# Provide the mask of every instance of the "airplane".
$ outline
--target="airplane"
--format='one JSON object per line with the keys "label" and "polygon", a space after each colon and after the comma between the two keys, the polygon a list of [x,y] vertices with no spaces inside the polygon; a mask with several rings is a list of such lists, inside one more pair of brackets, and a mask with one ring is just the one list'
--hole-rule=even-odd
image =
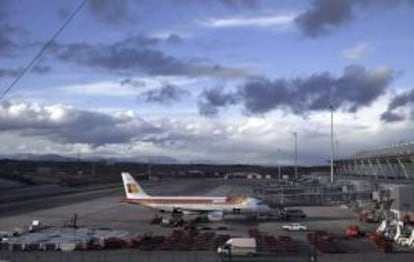
{"label": "airplane", "polygon": [[210,221],[218,221],[223,220],[226,214],[234,214],[249,215],[266,214],[270,212],[270,207],[260,200],[255,198],[247,197],[221,197],[199,196],[151,196],[146,193],[130,173],[124,172],[121,173],[126,196],[126,197],[122,202],[130,204],[136,204],[163,212],[167,212],[183,214],[205,214]]}

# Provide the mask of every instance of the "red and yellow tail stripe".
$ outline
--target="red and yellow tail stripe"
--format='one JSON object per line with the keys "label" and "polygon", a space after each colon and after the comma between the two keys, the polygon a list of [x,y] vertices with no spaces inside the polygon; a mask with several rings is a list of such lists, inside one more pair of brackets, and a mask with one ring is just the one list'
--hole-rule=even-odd
{"label": "red and yellow tail stripe", "polygon": [[136,184],[130,183],[127,184],[127,189],[128,193],[133,194],[138,194],[139,192],[139,190]]}

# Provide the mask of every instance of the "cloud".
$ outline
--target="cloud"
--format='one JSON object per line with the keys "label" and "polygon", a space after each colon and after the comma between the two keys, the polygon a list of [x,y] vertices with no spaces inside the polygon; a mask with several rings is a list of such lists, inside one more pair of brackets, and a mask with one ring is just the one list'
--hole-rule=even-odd
{"label": "cloud", "polygon": [[0,78],[9,77],[16,77],[20,74],[21,70],[22,69],[0,69]]}
{"label": "cloud", "polygon": [[[134,8],[141,9],[145,2],[141,3],[138,1],[116,0],[118,1],[108,0],[88,0],[88,6],[89,10],[93,15],[96,18],[100,21],[113,25],[120,25],[132,20],[136,16],[136,12],[132,13],[130,10]],[[227,7],[232,8],[254,8],[258,6],[259,2],[258,0],[216,0],[215,2],[219,3]],[[174,3],[182,3],[187,4],[193,2],[205,3],[207,1],[181,0],[175,0]],[[68,12],[62,12],[62,10],[59,10],[60,16],[64,15]]]}
{"label": "cloud", "polygon": [[351,65],[344,68],[343,76],[335,77],[327,72],[316,74],[306,77],[301,77],[290,79],[278,78],[280,79],[271,80],[261,77],[252,78],[244,84],[239,86],[237,90],[231,94],[225,94],[220,90],[215,89],[213,99],[209,99],[206,93],[202,94],[202,102],[199,107],[202,113],[207,107],[207,111],[216,114],[219,108],[238,103],[243,105],[246,113],[251,114],[264,114],[273,110],[279,109],[301,115],[305,115],[314,111],[328,110],[330,102],[336,107],[349,112],[354,112],[365,106],[369,105],[385,92],[394,77],[393,71],[388,68],[379,68],[372,70],[368,70],[361,66],[355,65]]}
{"label": "cloud", "polygon": [[167,84],[163,86],[163,87],[145,92],[141,95],[147,101],[145,102],[153,103],[168,104],[172,102],[179,101],[183,95],[188,94],[185,90],[182,89],[177,86],[169,84]]}
{"label": "cloud", "polygon": [[347,49],[342,52],[343,57],[347,59],[354,60],[358,60],[364,57],[374,50],[373,46],[367,43],[360,43],[351,48]]}
{"label": "cloud", "polygon": [[[106,99],[110,97],[115,98],[125,98],[128,100],[133,99],[144,94],[149,91],[153,91],[160,90],[167,85],[175,86],[179,89],[190,89],[192,86],[204,83],[197,78],[180,77],[170,76],[166,77],[162,76],[142,76],[138,77],[129,77],[118,79],[103,81],[91,82],[80,84],[72,84],[42,89],[21,91],[19,98],[29,99],[37,101],[51,101],[49,100],[42,99],[49,96],[51,92],[61,94],[58,99],[52,101],[59,101],[65,103],[76,103],[73,101],[82,101],[82,98],[94,97],[97,99]],[[187,94],[187,91],[182,90],[182,94],[179,90],[176,91],[182,95]]]}
{"label": "cloud", "polygon": [[244,7],[253,8],[257,7],[260,1],[258,0],[219,0],[217,1],[227,6],[232,7]]}
{"label": "cloud", "polygon": [[217,116],[219,111],[218,108],[223,107],[237,103],[238,97],[231,93],[224,93],[221,88],[216,87],[216,88],[205,90],[202,93],[198,104],[199,108],[199,113],[205,116],[212,117]]}
{"label": "cloud", "polygon": [[54,91],[63,95],[84,96],[97,96],[120,97],[132,97],[136,96],[139,92],[140,86],[134,86],[135,82],[131,82],[131,84],[120,84],[114,81],[106,81],[108,82],[102,81],[104,82],[89,83],[85,84],[71,85],[55,88]]}
{"label": "cloud", "polygon": [[109,0],[88,0],[88,5],[89,9],[94,16],[101,21],[111,24],[116,25],[121,24],[128,21],[130,15],[128,11],[128,6],[126,0],[119,0],[115,1]]}
{"label": "cloud", "polygon": [[11,26],[7,24],[0,24],[0,55],[5,56],[9,56],[13,50],[17,45],[14,41],[13,38],[13,34],[15,31],[14,27]]}
{"label": "cloud", "polygon": [[51,72],[51,67],[47,65],[34,65],[36,66],[32,67],[31,72],[39,74],[45,74]]}
{"label": "cloud", "polygon": [[311,7],[307,10],[298,16],[295,21],[298,27],[302,30],[304,34],[311,37],[315,37],[326,33],[333,28],[338,27],[347,22],[351,20],[353,14],[352,10],[356,2],[355,0],[314,0]]}
{"label": "cloud", "polygon": [[405,106],[410,103],[414,102],[414,89],[399,95],[393,98],[389,105],[389,110],[393,110],[399,107]]}
{"label": "cloud", "polygon": [[6,102],[1,104],[0,109],[0,130],[4,132],[9,130],[15,132],[21,136],[28,137],[42,137],[52,141],[65,144],[68,143],[83,143],[95,146],[100,146],[105,144],[120,143],[127,143],[137,139],[149,139],[147,136],[153,135],[158,133],[159,129],[149,124],[141,118],[128,114],[122,114],[114,116],[97,112],[81,110],[61,105],[57,105],[47,106],[34,103],[10,103]]}
{"label": "cloud", "polygon": [[405,119],[406,118],[402,115],[395,113],[394,113],[390,111],[387,111],[382,114],[381,115],[381,120],[385,122],[399,122]]}
{"label": "cloud", "polygon": [[131,86],[136,88],[140,88],[145,86],[146,85],[144,81],[138,80],[129,77],[124,79],[123,79],[119,82],[121,86]]}
{"label": "cloud", "polygon": [[[23,139],[27,141],[48,141],[55,144],[76,147],[80,145],[88,145],[96,149],[99,153],[99,148],[109,148],[119,145],[115,148],[118,152],[108,152],[115,156],[121,151],[131,155],[131,148],[139,147],[141,152],[146,148],[150,148],[165,152],[179,152],[191,155],[194,145],[205,153],[209,152],[210,148],[219,146],[223,149],[230,150],[232,146],[226,147],[222,142],[228,135],[227,126],[205,122],[201,123],[196,119],[182,120],[178,121],[164,118],[147,121],[131,112],[113,113],[105,113],[76,109],[70,106],[58,105],[46,105],[34,103],[14,102],[3,102],[0,106],[0,135],[15,135],[14,142]],[[43,152],[48,148],[35,148],[28,146],[32,150]]]}
{"label": "cloud", "polygon": [[212,1],[198,0],[175,0],[175,3],[182,4],[188,4],[196,2],[197,3],[207,4],[218,3],[226,7],[237,9],[242,8],[250,8],[252,9],[258,7],[260,4],[260,0],[216,0]]}
{"label": "cloud", "polygon": [[313,0],[312,5],[295,19],[296,24],[305,35],[314,38],[328,33],[350,22],[355,16],[357,12],[368,8],[377,7],[385,9],[406,2],[414,5],[414,1],[410,0]]}
{"label": "cloud", "polygon": [[[0,137],[2,141],[0,148],[3,152],[22,153],[33,152],[41,154],[47,153],[80,152],[84,155],[115,157],[133,157],[145,155],[160,155],[173,157],[182,161],[209,161],[217,163],[272,164],[276,161],[285,164],[293,164],[293,143],[292,132],[296,130],[299,136],[299,163],[325,163],[329,156],[329,123],[326,112],[317,112],[305,119],[297,115],[284,115],[281,111],[267,116],[234,116],[212,119],[193,116],[149,117],[145,119],[129,111],[123,112],[99,112],[79,109],[62,105],[45,105],[34,103],[11,102],[0,104]],[[374,106],[362,108],[360,114],[352,115],[340,111],[335,114],[335,130],[341,145],[340,150],[341,156],[367,148],[377,147],[397,141],[412,138],[413,126],[411,122],[405,122],[402,128],[389,128],[378,120],[378,114],[384,109],[377,102]],[[282,149],[282,155],[275,160],[278,146]],[[373,136],[377,139],[365,139]],[[380,98],[385,101],[385,97]]]}
{"label": "cloud", "polygon": [[9,15],[8,11],[4,11],[2,10],[7,10],[7,1],[1,1],[0,4],[0,56],[8,56],[12,55],[12,53],[17,46],[16,42],[15,41],[14,36],[17,31],[17,29],[16,28],[5,21],[7,16]]}
{"label": "cloud", "polygon": [[115,73],[132,73],[143,72],[152,75],[168,75],[203,76],[231,78],[244,76],[246,74],[245,69],[239,68],[224,67],[219,65],[215,65],[203,63],[195,63],[188,60],[179,59],[164,53],[153,46],[160,42],[160,39],[138,35],[110,44],[91,45],[86,43],[70,44],[60,44],[56,43],[50,48],[51,52],[57,59],[79,65],[103,70]]}
{"label": "cloud", "polygon": [[217,18],[213,18],[205,20],[199,22],[202,26],[206,27],[215,28],[223,28],[246,27],[270,27],[274,28],[279,27],[284,27],[288,26],[292,24],[295,18],[295,14],[286,14],[284,15],[263,16],[255,17],[243,17],[221,18],[222,19]]}
{"label": "cloud", "polygon": [[[397,122],[402,121],[406,119],[406,116],[402,114],[395,113],[394,111],[400,108],[405,107],[409,105],[414,105],[414,89],[411,89],[411,90],[398,95],[393,98],[390,102],[388,106],[388,108],[381,116],[381,120],[385,122]],[[414,108],[411,108],[412,112],[414,112]],[[412,114],[412,119],[414,119],[413,115]]]}
{"label": "cloud", "polygon": [[[235,149],[240,151],[242,155],[252,155],[246,152],[247,148],[255,143],[254,141],[246,142],[243,136],[239,138],[230,138],[232,130],[227,124],[215,123],[198,118],[183,119],[158,118],[150,120],[145,120],[131,112],[115,113],[102,113],[77,109],[68,106],[58,105],[46,105],[31,103],[14,102],[0,104],[0,136],[10,138],[1,145],[2,149],[6,144],[18,143],[23,140],[26,145],[25,151],[35,151],[39,153],[48,153],[49,147],[65,148],[63,152],[74,152],[74,148],[88,146],[98,153],[106,151],[105,155],[125,156],[132,156],[138,152],[148,155],[148,152],[158,152],[162,155],[170,155],[174,157],[186,158],[190,160],[215,158],[219,154],[222,162],[231,161],[230,158],[224,160],[222,156],[229,156],[229,152]],[[38,141],[43,141],[42,147],[36,148]],[[264,151],[261,146],[256,146],[254,150]],[[230,156],[238,157],[239,153],[235,153]],[[242,132],[249,133],[249,129]],[[234,130],[241,129],[237,126]],[[210,152],[216,152],[213,156]],[[257,127],[254,131],[258,131]]]}
{"label": "cloud", "polygon": [[166,42],[172,44],[176,45],[179,44],[183,43],[183,40],[181,36],[177,34],[173,33],[170,33],[166,39]]}
{"label": "cloud", "polygon": [[[14,78],[18,76],[22,71],[24,69],[20,68],[14,69],[10,69],[0,68],[0,78],[6,78],[6,77],[10,78]],[[30,72],[38,74],[45,74],[51,71],[51,69],[49,66],[37,65],[36,64],[30,71]]]}

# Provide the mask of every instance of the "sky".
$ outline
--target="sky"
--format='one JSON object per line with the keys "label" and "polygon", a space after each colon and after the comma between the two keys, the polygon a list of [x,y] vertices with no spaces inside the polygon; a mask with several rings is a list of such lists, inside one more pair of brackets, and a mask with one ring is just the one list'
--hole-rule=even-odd
{"label": "sky", "polygon": [[[140,0],[87,0],[75,17],[55,39],[40,58],[0,102],[0,155],[27,153],[90,157],[122,158],[167,157],[183,163],[194,163],[292,165],[294,157],[294,131],[297,135],[299,163],[305,165],[324,164],[330,159],[330,104],[334,107],[335,157],[347,157],[362,150],[376,149],[414,140],[414,33],[414,0],[207,0]],[[3,0],[0,4],[0,85],[2,93],[83,1],[61,0],[15,1]]]}

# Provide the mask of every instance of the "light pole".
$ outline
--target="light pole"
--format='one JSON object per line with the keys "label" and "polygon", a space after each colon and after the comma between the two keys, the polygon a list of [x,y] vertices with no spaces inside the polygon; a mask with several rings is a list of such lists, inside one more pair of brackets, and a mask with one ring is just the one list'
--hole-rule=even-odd
{"label": "light pole", "polygon": [[281,150],[279,147],[278,152],[278,178],[280,182],[281,179],[281,163],[280,165],[281,157]]}
{"label": "light pole", "polygon": [[334,138],[333,121],[333,114],[334,108],[332,104],[330,104],[329,107],[330,107],[331,119],[331,155],[330,172],[330,181],[332,185],[334,182]]}
{"label": "light pole", "polygon": [[299,178],[298,177],[297,168],[297,132],[293,132],[293,134],[295,141],[295,146],[294,161],[294,165],[295,163],[294,169],[295,179]]}
{"label": "light pole", "polygon": [[335,151],[334,160],[337,159],[337,160],[340,159],[339,150],[339,143],[338,139],[335,139]]}

